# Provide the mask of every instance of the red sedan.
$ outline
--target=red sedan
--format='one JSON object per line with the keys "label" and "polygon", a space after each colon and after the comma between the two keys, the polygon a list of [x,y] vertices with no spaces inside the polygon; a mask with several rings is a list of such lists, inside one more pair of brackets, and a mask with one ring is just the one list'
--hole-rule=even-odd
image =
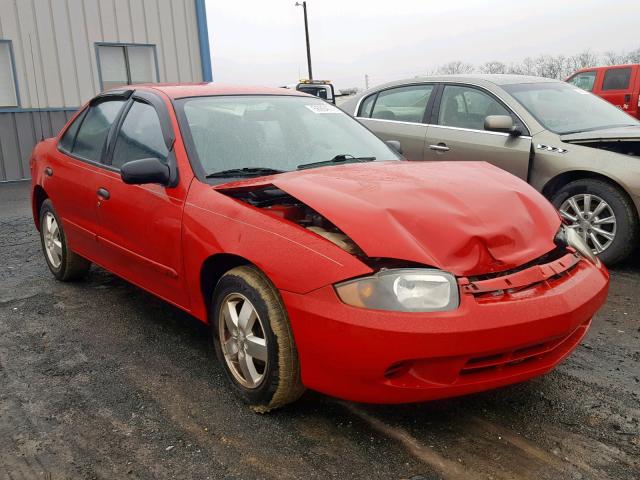
{"label": "red sedan", "polygon": [[409,162],[348,115],[317,98],[293,91],[198,84],[139,86],[106,92],[90,101],[57,136],[37,144],[31,160],[33,214],[49,269],[63,282],[84,276],[93,262],[210,324],[216,352],[233,386],[255,410],[265,411],[298,399],[305,387],[346,399],[367,402],[412,402],[465,394],[522,381],[549,371],[577,346],[608,292],[608,273],[574,231],[564,226],[554,208],[528,184],[486,163]]}

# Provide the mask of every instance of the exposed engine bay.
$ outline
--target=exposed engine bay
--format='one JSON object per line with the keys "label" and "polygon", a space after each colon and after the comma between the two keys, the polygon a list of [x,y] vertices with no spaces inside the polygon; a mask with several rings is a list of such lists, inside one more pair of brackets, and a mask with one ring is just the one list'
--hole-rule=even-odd
{"label": "exposed engine bay", "polygon": [[364,263],[376,271],[383,269],[396,268],[425,267],[425,265],[411,261],[379,257],[371,258],[347,235],[325,217],[298,199],[273,185],[269,185],[245,190],[218,190],[226,195],[249,204],[257,208],[263,209],[268,214],[294,223],[326,239],[348,253],[355,256]]}
{"label": "exposed engine bay", "polygon": [[262,188],[236,192],[224,192],[229,196],[245,202],[255,207],[260,208],[271,215],[293,222],[330,241],[348,253],[360,257],[365,257],[364,253],[350,238],[323,216],[300,201],[277,187],[272,185]]}
{"label": "exposed engine bay", "polygon": [[640,156],[640,142],[638,141],[601,140],[603,141],[574,141],[569,143],[613,152],[631,156]]}

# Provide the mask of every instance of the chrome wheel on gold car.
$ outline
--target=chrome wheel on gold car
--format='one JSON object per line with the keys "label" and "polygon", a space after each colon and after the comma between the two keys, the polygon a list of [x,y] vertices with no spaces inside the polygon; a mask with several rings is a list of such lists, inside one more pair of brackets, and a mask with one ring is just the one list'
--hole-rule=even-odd
{"label": "chrome wheel on gold car", "polygon": [[563,202],[559,209],[561,215],[572,229],[573,227],[583,238],[595,253],[599,254],[609,248],[615,239],[617,228],[617,224],[616,217],[612,208],[605,200],[596,195],[586,193],[571,196]]}

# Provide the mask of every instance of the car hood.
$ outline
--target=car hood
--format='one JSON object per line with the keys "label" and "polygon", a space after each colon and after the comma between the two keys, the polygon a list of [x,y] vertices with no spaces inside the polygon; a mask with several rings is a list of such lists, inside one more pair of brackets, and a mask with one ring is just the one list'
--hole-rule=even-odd
{"label": "car hood", "polygon": [[559,216],[549,202],[529,185],[508,173],[483,162],[419,162],[395,161],[353,164],[317,168],[219,185],[216,190],[231,191],[273,185],[301,201],[324,216],[351,238],[369,257],[393,258],[433,266],[460,275],[476,275],[514,268],[543,255],[555,247],[553,240],[560,225]]}
{"label": "car hood", "polygon": [[560,136],[561,140],[570,143],[612,141],[640,141],[640,125],[638,126],[632,126],[611,128],[568,134]]}

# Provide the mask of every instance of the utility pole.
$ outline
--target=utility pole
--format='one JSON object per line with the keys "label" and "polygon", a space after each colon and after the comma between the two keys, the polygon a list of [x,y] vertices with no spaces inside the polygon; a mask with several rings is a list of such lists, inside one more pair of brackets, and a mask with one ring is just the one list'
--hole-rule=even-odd
{"label": "utility pole", "polygon": [[308,71],[308,79],[313,80],[311,59],[310,46],[308,25],[306,1],[301,2],[303,3],[296,2],[294,6],[302,6],[303,8],[305,28],[306,44],[307,57]]}
{"label": "utility pole", "polygon": [[369,75],[367,74],[365,74],[365,89],[368,90],[369,88]]}

